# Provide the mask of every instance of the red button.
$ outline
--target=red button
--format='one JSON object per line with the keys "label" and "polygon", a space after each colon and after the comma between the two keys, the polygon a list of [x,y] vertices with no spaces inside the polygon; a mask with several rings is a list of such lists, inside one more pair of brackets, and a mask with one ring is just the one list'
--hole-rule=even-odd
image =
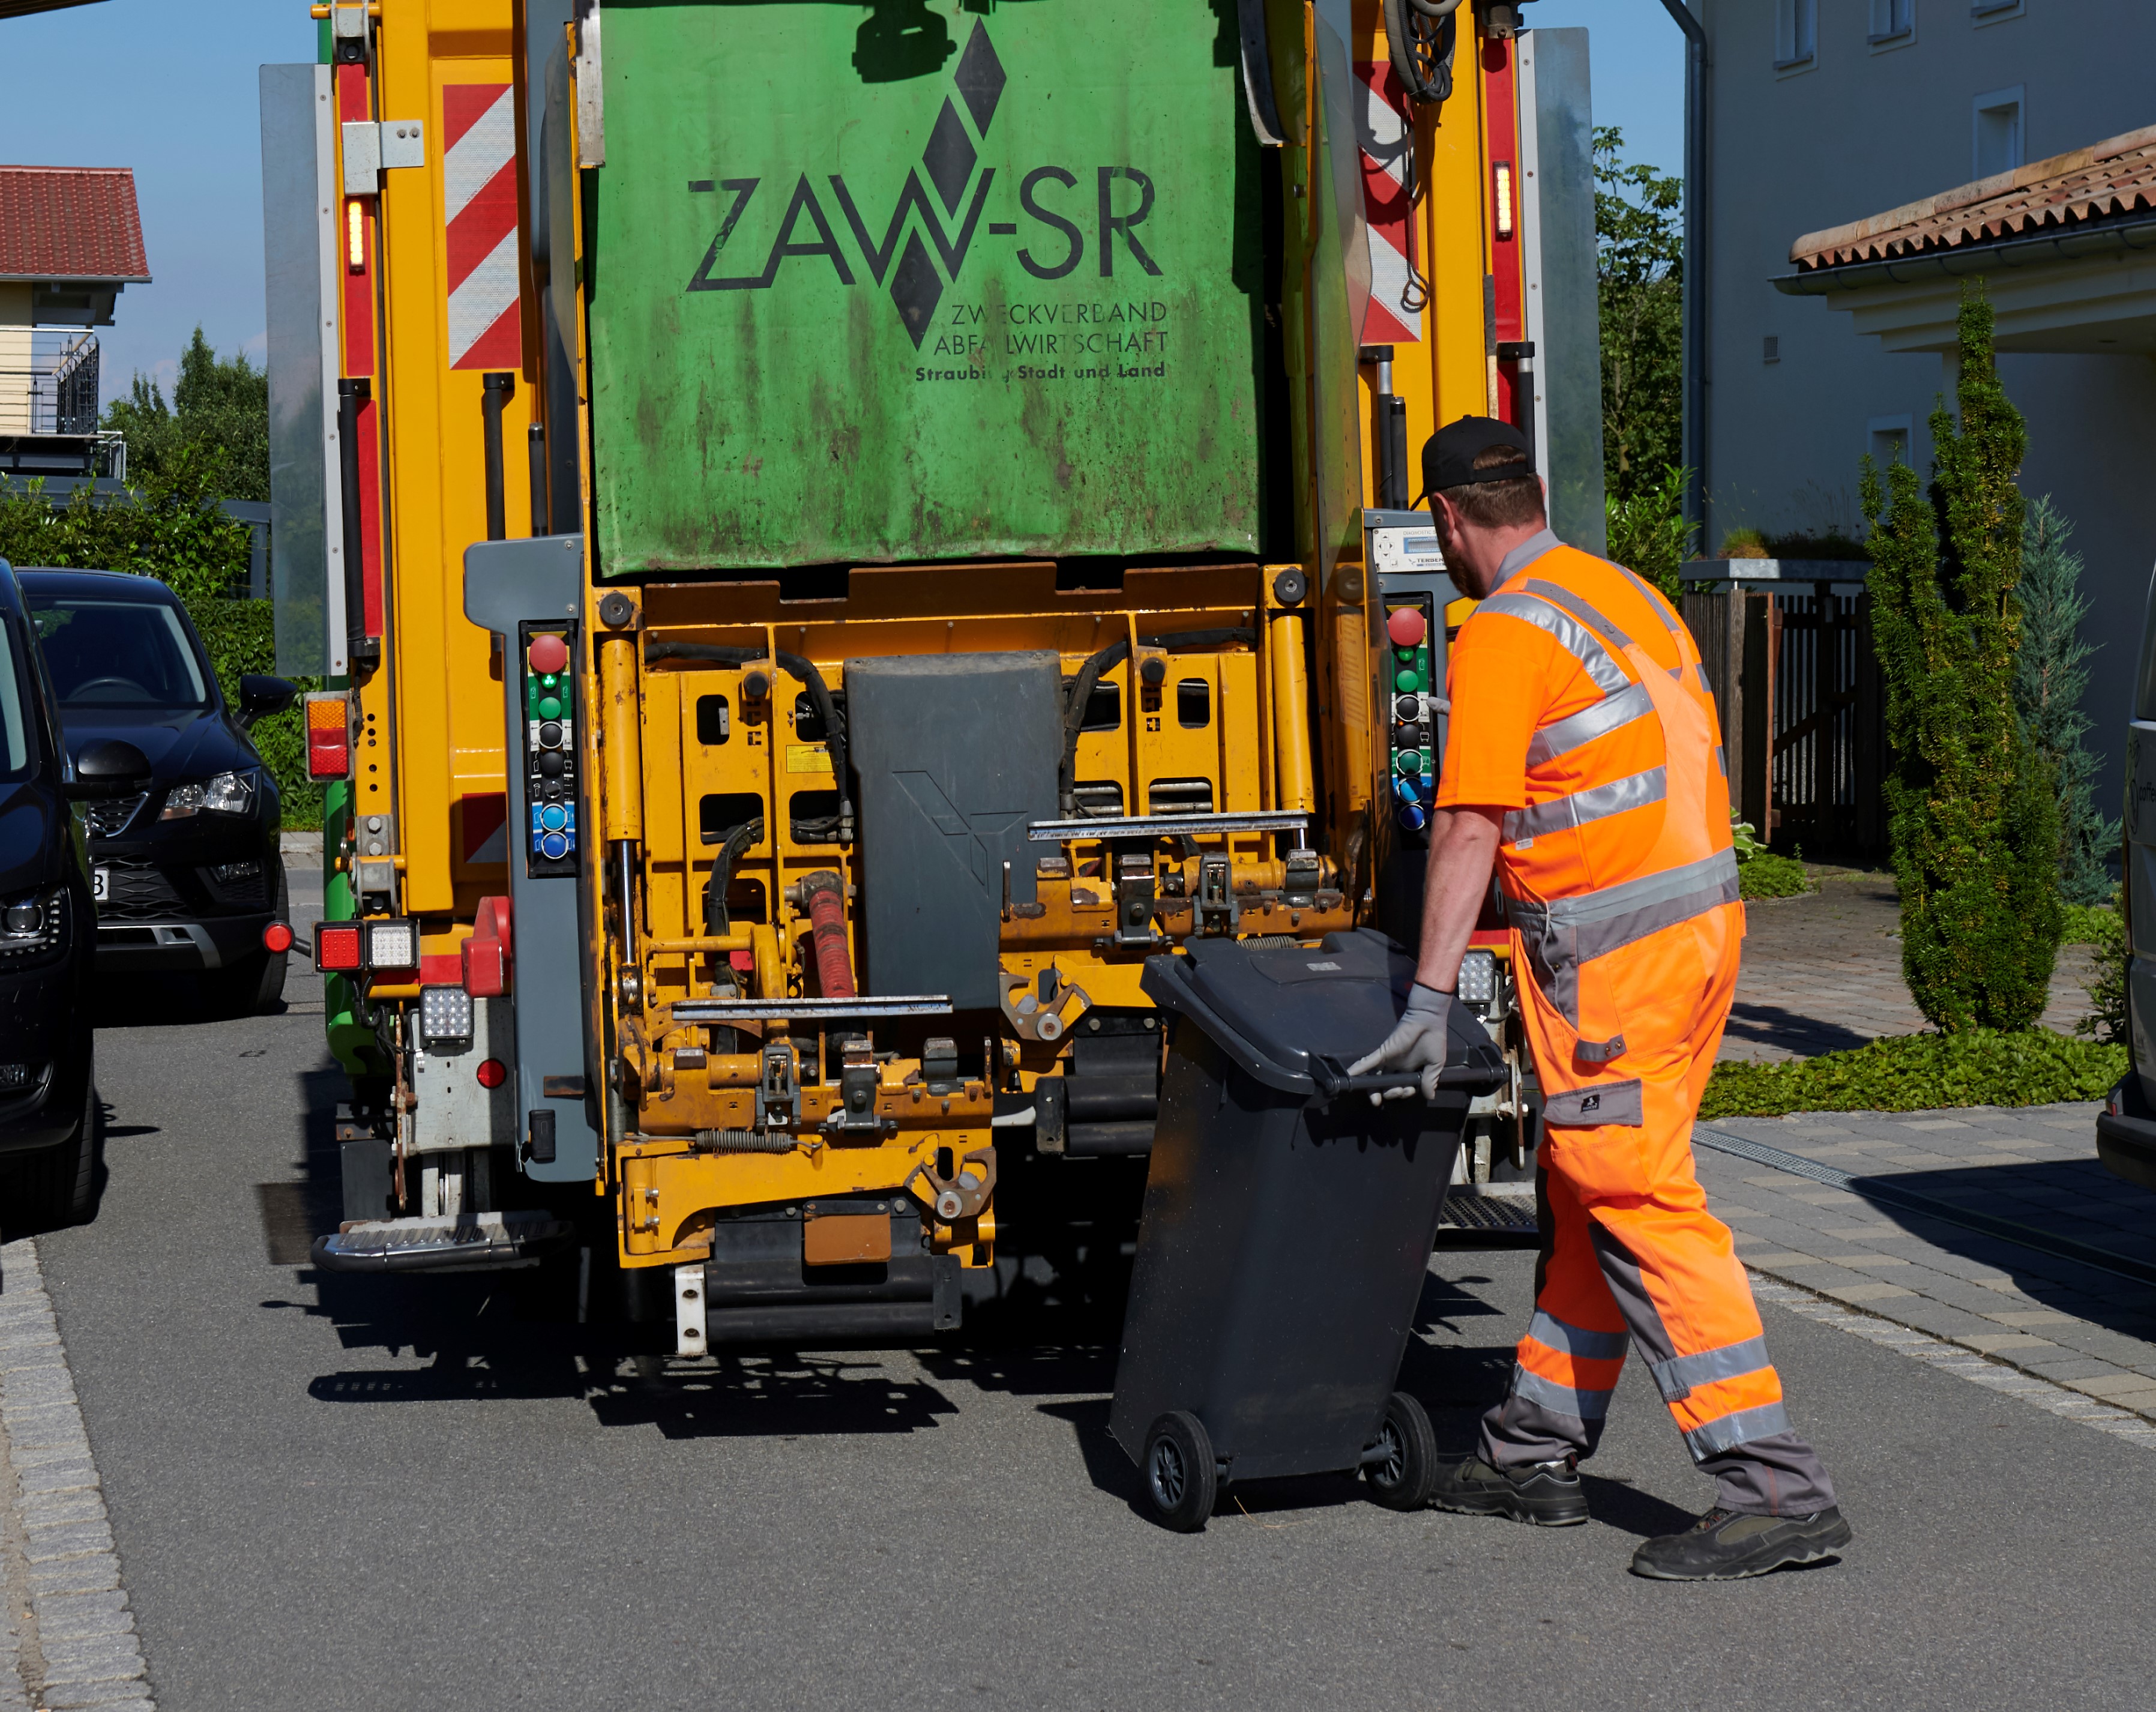
{"label": "red button", "polygon": [[566,666],[568,656],[566,643],[561,635],[552,633],[543,633],[534,637],[529,646],[527,656],[532,670],[542,674],[559,673]]}
{"label": "red button", "polygon": [[1425,620],[1419,609],[1414,607],[1402,607],[1391,610],[1387,620],[1387,632],[1394,645],[1403,648],[1416,646],[1423,642],[1427,633]]}

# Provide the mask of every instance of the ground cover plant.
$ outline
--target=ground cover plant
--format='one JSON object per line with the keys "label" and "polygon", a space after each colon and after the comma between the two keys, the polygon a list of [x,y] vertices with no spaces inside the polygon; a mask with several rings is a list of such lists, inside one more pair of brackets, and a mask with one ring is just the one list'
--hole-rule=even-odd
{"label": "ground cover plant", "polygon": [[1883,1037],[1860,1048],[1780,1063],[1722,1062],[1716,1066],[1699,1111],[1702,1120],[1741,1116],[1779,1116],[1798,1112],[1864,1111],[1898,1112],[1978,1105],[2013,1107],[2098,1099],[2125,1073],[2128,1057],[2124,1046],[2033,1028],[2010,1031],[1973,1028],[1949,1034],[1933,1032]]}

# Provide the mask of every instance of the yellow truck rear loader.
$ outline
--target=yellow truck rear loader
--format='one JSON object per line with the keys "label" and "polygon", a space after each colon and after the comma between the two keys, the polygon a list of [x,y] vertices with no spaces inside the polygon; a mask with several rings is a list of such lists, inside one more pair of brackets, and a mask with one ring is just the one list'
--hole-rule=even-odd
{"label": "yellow truck rear loader", "polygon": [[[1145,960],[1216,934],[1313,947],[1358,926],[1414,937],[1432,780],[1449,738],[1445,638],[1465,614],[1414,494],[1412,448],[1460,414],[1501,414],[1533,434],[1562,533],[1599,546],[1601,489],[1584,35],[1532,32],[1504,0],[1095,0],[1093,4],[382,0],[321,7],[321,63],[263,70],[280,666],[328,680],[308,707],[311,764],[328,784],[326,913],[313,945],[352,1098],[340,1109],[345,1220],[314,1252],[328,1270],[439,1272],[526,1265],[576,1250],[691,1356],[729,1342],[914,1339],[959,1324],[968,1280],[1033,1257],[1072,1274],[1127,1252],[1158,1111],[1164,1031],[1138,980]],[[1501,945],[1482,945],[1467,977],[1516,1067],[1476,1115],[1472,1176],[1529,1158],[1534,1091],[1510,1027]]]}

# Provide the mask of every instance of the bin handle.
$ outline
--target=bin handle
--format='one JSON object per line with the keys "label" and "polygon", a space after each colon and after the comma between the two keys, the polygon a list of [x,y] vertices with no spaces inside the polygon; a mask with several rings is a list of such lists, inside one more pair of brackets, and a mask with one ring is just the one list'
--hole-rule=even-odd
{"label": "bin handle", "polygon": [[[1312,1079],[1328,1100],[1359,1093],[1375,1093],[1394,1089],[1409,1088],[1419,1090],[1423,1082],[1420,1072],[1376,1072],[1359,1076],[1351,1075],[1340,1060],[1322,1055],[1312,1055]],[[1488,1069],[1469,1065],[1447,1065],[1440,1069],[1436,1082],[1440,1087],[1466,1087],[1485,1091],[1497,1080]]]}

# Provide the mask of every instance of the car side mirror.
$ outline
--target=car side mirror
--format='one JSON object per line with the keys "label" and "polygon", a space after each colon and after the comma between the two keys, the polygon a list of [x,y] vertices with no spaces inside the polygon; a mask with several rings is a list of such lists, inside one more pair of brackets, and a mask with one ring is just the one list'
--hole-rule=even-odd
{"label": "car side mirror", "polygon": [[153,770],[146,757],[134,744],[115,738],[87,745],[75,758],[74,781],[65,788],[66,795],[74,800],[97,800],[123,797],[148,788]]}
{"label": "car side mirror", "polygon": [[259,674],[244,674],[239,680],[240,702],[239,722],[245,728],[259,720],[285,710],[296,700],[300,692],[296,686],[280,677]]}

